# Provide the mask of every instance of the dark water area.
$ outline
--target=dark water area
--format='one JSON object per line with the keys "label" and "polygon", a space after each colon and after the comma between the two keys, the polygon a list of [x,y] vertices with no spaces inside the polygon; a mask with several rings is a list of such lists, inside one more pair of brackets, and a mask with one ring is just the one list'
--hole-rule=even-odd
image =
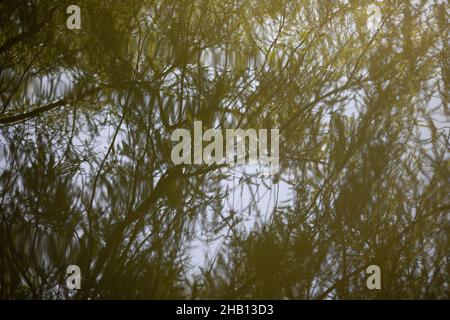
{"label": "dark water area", "polygon": [[[43,1],[0,1],[0,299],[448,299],[450,264],[450,111],[449,4],[445,1],[374,1],[171,0],[81,1]],[[68,277],[80,273],[76,281]]]}

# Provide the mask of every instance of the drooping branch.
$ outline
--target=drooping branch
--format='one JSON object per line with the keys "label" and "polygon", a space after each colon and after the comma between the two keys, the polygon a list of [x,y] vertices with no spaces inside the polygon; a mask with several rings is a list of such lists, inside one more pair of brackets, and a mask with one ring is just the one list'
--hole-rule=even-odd
{"label": "drooping branch", "polygon": [[41,107],[35,108],[34,110],[24,113],[0,118],[0,124],[3,125],[10,125],[22,122],[40,115],[43,113],[62,106],[66,105],[68,102],[65,98],[60,100]]}

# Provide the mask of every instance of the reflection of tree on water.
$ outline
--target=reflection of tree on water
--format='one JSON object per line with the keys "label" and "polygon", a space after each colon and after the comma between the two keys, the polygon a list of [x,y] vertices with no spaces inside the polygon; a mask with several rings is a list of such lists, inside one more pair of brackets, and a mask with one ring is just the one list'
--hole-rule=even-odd
{"label": "reflection of tree on water", "polygon": [[[445,4],[397,2],[378,3],[384,19],[376,33],[367,30],[366,11],[352,2],[264,1],[201,1],[194,3],[184,1],[104,3],[80,2],[83,22],[80,30],[65,29],[65,7],[55,8],[50,0],[35,5],[2,3],[0,36],[1,214],[1,297],[57,298],[71,296],[63,284],[67,265],[78,264],[83,273],[82,289],[76,292],[76,298],[177,298],[181,297],[232,298],[445,298],[448,285],[449,170],[448,147],[448,8]],[[207,128],[279,128],[281,174],[261,181],[256,170],[234,178],[233,171],[218,165],[172,165],[170,134],[177,128],[191,128],[197,119]],[[199,270],[190,260],[192,240],[216,240],[218,247]],[[383,275],[383,290],[368,291],[365,285],[365,267],[379,264]],[[282,190],[282,199],[271,199],[268,211],[255,193],[264,184],[264,190]],[[255,225],[245,233],[245,220],[250,217]]]}

